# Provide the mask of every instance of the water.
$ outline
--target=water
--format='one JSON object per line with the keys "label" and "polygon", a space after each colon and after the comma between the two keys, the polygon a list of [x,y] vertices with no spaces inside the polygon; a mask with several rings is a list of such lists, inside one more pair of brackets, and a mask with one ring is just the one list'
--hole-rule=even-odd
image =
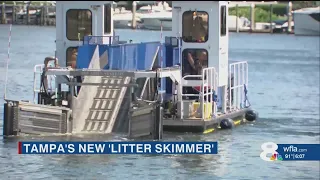
{"label": "water", "polygon": [[[175,156],[101,155],[82,156],[76,155],[47,155],[41,156],[17,155],[17,139],[3,139],[0,135],[0,169],[1,179],[42,179],[46,178],[59,179],[181,179],[320,179],[319,162],[264,162],[259,157],[261,144],[268,141],[279,143],[319,143],[319,93],[320,37],[297,37],[293,35],[247,34],[230,34],[230,60],[247,60],[249,64],[249,98],[253,107],[260,113],[260,120],[254,123],[241,126],[229,131],[223,131],[203,136],[188,134],[176,135],[166,134],[165,138],[171,140],[210,140],[219,142],[219,155],[179,155]],[[54,56],[55,42],[55,29],[51,27],[39,27],[13,26],[11,46],[11,58],[8,82],[8,99],[32,99],[33,68],[35,64],[41,64],[46,56]],[[9,26],[1,25],[0,30],[0,95],[3,96],[7,50],[8,35]],[[159,40],[160,32],[121,30],[115,32],[124,40],[130,38],[134,41],[150,41]],[[119,135],[110,136],[69,137],[70,140],[91,140],[124,139]],[[22,140],[42,139],[40,137],[26,136]],[[67,140],[63,137],[51,137],[50,140]],[[0,118],[3,114],[3,100],[1,99]],[[2,121],[0,121],[0,131],[2,131]],[[169,34],[164,32],[164,36]]]}

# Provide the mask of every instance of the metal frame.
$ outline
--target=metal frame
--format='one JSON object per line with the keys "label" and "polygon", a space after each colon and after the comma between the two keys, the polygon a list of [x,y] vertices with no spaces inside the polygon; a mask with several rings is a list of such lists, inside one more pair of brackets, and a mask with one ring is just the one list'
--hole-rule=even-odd
{"label": "metal frame", "polygon": [[[147,77],[143,86],[140,96],[140,98],[142,98],[144,94],[146,87],[150,79],[151,78]],[[152,69],[152,68],[154,65],[155,61],[157,58],[160,48],[160,46],[158,46],[155,54],[153,58],[153,61],[152,61],[150,69]]]}
{"label": "metal frame", "polygon": [[91,45],[95,45],[106,44],[104,43],[103,43],[105,38],[109,39],[106,41],[108,41],[108,45],[117,44],[118,44],[119,40],[119,36],[115,36],[116,35],[112,36],[84,36],[83,41],[84,46],[86,44]]}
{"label": "metal frame", "polygon": [[124,77],[143,78],[148,77],[153,78],[157,76],[157,72],[159,74],[159,78],[168,77],[169,77],[180,82],[178,73],[180,73],[180,68],[178,67],[176,68],[160,68],[158,72],[154,71],[135,71],[115,70],[102,70],[82,69],[74,69],[76,70],[65,68],[53,69],[49,69],[46,73],[47,75],[66,76],[117,76]]}
{"label": "metal frame", "polygon": [[[41,88],[41,84],[37,84],[37,79],[39,74],[40,78],[40,82],[41,80],[41,76],[43,72],[44,64],[39,64],[34,66],[34,75],[33,79],[34,77],[33,84],[33,102],[36,103],[36,94],[40,92],[41,91],[40,86]],[[53,75],[49,75],[48,77],[47,75],[48,89],[52,94],[52,91],[55,89],[57,88],[52,89],[54,83],[55,85],[55,77],[57,76]],[[39,89],[37,87],[38,85]]]}
{"label": "metal frame", "polygon": [[[213,91],[209,91],[204,94],[203,93],[197,94],[182,94],[182,88],[185,87],[202,86],[202,93],[204,90],[204,86],[208,86],[217,93],[218,76],[215,68],[211,67],[203,69],[202,75],[188,75],[181,78],[181,71],[179,66],[171,68],[161,68],[158,72],[154,71],[135,71],[113,70],[100,70],[78,69],[75,70],[67,68],[49,69],[46,73],[47,76],[52,75],[53,77],[64,76],[110,76],[131,77],[136,79],[141,78],[153,78],[157,76],[157,74],[159,78],[169,77],[173,82],[177,82],[180,86],[180,91],[178,99],[182,105],[182,96],[196,96],[201,97],[202,107],[202,111],[204,111],[204,103],[208,103],[208,97],[213,93]],[[235,109],[240,109],[248,105],[243,101],[245,100],[244,93],[244,85],[248,86],[248,63],[245,61],[233,63],[229,65],[229,82],[231,82],[232,73],[234,76],[234,83],[233,87],[229,88],[229,98],[228,96],[229,106],[230,110]],[[42,71],[43,65],[36,65],[34,68],[34,102],[36,97],[36,93],[41,91],[36,88],[36,74],[42,75]],[[89,85],[102,85],[101,83],[87,83],[65,82],[60,82],[60,84],[65,84],[74,86]],[[192,80],[186,80],[187,77],[198,77],[202,78],[202,81]],[[216,102],[214,102],[213,116],[217,116]],[[231,98],[231,91],[234,91],[233,98]],[[133,86],[136,84],[127,84],[126,86]],[[183,114],[183,105],[181,108],[181,114]],[[213,98],[211,96],[211,102],[213,102]],[[205,76],[210,78],[204,79]],[[48,84],[52,81],[49,79]],[[234,99],[233,103],[230,99]],[[107,86],[108,84],[102,84]],[[205,102],[204,99],[207,99]]]}
{"label": "metal frame", "polygon": [[[33,102],[36,103],[35,101],[36,97],[36,93],[39,93],[40,91],[40,86],[38,90],[37,88],[37,75],[40,75],[40,78],[43,72],[43,70],[44,64],[38,64],[40,65],[35,65],[34,68],[34,73],[33,88]],[[39,71],[37,70],[40,69]]]}
{"label": "metal frame", "polygon": [[[49,69],[45,72],[48,77],[52,77],[55,79],[48,79],[48,84],[52,84],[54,81],[55,86],[54,88],[57,94],[57,88],[60,84],[64,84],[72,86],[96,86],[100,85],[109,86],[114,86],[114,84],[98,83],[86,83],[70,82],[62,81],[60,77],[62,76],[66,76],[70,77],[75,76],[109,76],[128,77],[136,79],[141,78],[154,78],[157,76],[161,78],[169,77],[173,82],[181,83],[181,75],[180,77],[181,72],[179,66],[172,68],[162,68],[157,71],[135,71],[113,70],[103,70],[81,69],[59,68],[53,69]],[[43,64],[41,65],[36,65],[34,68],[34,73],[33,102],[36,103],[36,94],[40,92],[40,89],[37,89],[37,75],[42,75],[43,71]],[[136,86],[136,84],[119,84],[119,86]]]}
{"label": "metal frame", "polygon": [[[71,110],[68,108],[52,106],[48,106],[19,101],[20,102],[16,101],[14,107],[14,113],[10,119],[5,119],[5,121],[13,121],[13,130],[18,133],[35,134],[48,134],[61,133],[59,134],[71,133],[70,124]],[[12,103],[14,101],[7,100],[8,103]],[[9,111],[5,113],[10,113]],[[9,127],[4,127],[7,128]]]}
{"label": "metal frame", "polygon": [[[218,76],[216,71],[214,67],[207,67],[209,68],[204,68],[202,71],[202,75],[188,75],[183,77],[181,81],[180,87],[180,91],[179,96],[181,108],[180,115],[181,120],[184,119],[183,114],[184,114],[183,103],[184,101],[182,97],[187,96],[196,96],[200,98],[200,102],[202,111],[201,120],[207,120],[204,116],[205,108],[205,104],[211,103],[212,107],[213,107],[211,116],[216,117],[217,115],[217,103],[213,101],[213,92],[217,93],[218,81]],[[182,92],[183,87],[194,87],[196,86],[200,86],[202,91],[197,94],[183,94],[183,90]],[[187,80],[185,79],[189,77],[197,77],[202,79],[200,80]],[[202,93],[205,92],[205,85],[207,90],[206,93]],[[211,94],[210,103],[208,100],[210,96]]]}
{"label": "metal frame", "polygon": [[[229,84],[230,82],[229,91],[229,96],[228,101],[229,99],[229,106],[230,110],[242,109],[243,108],[247,106],[247,102],[245,101],[244,86],[248,87],[248,65],[247,61],[243,61],[239,62],[236,62],[229,65]],[[234,80],[233,78],[234,83],[232,87],[231,86],[231,80],[233,74]],[[233,90],[233,98],[231,93]]]}

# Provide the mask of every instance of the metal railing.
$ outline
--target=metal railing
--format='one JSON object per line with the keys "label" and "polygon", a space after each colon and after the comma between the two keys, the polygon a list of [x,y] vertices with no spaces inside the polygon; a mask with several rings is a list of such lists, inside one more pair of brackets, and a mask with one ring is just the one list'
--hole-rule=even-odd
{"label": "metal railing", "polygon": [[[41,77],[43,72],[44,64],[39,64],[34,66],[34,72],[33,89],[33,102],[36,103],[36,95],[41,91],[40,87],[41,87]],[[52,93],[55,89],[55,76],[53,75],[47,75],[46,79],[47,77],[48,86],[47,88],[48,92]],[[40,78],[39,80],[37,79]],[[40,83],[38,83],[39,81]]]}
{"label": "metal railing", "polygon": [[[217,93],[218,81],[218,76],[216,71],[214,67],[210,67],[208,68],[204,68],[202,71],[202,75],[187,75],[182,78],[181,83],[180,91],[181,93],[181,99],[180,103],[181,107],[181,119],[183,119],[184,110],[183,107],[183,97],[191,96],[195,97],[193,96],[199,97],[200,102],[201,114],[201,120],[205,120],[212,117],[216,117],[217,115],[217,104],[214,99],[214,95]],[[185,87],[200,87],[200,89],[199,94],[184,94],[182,90]],[[204,114],[210,110],[209,107],[213,108],[211,109],[211,113],[212,112],[210,117],[206,117]],[[201,78],[201,80],[187,80],[187,78]],[[208,106],[208,104],[211,104],[211,106]]]}
{"label": "metal railing", "polygon": [[[40,65],[35,65],[34,68],[34,73],[33,88],[33,102],[36,103],[36,93],[39,93],[40,92],[41,80],[41,76],[43,71],[44,65],[45,64],[38,64]],[[36,83],[38,82],[37,79],[39,77],[40,77],[40,81],[39,79],[40,84]]]}
{"label": "metal railing", "polygon": [[107,45],[118,44],[119,40],[119,36],[84,36],[83,42],[84,46],[85,44],[94,45],[101,45],[105,44]]}
{"label": "metal railing", "polygon": [[229,106],[230,110],[241,109],[245,107],[247,107],[246,91],[246,87],[248,87],[248,63],[245,61],[241,61],[243,62],[238,62],[230,64],[229,67],[229,85],[230,83],[228,95],[229,93],[228,101],[229,99]]}

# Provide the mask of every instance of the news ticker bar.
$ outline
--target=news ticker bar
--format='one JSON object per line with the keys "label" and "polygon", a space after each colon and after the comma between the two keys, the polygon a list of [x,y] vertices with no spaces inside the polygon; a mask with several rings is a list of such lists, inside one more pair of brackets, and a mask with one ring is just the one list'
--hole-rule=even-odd
{"label": "news ticker bar", "polygon": [[[218,142],[158,142],[152,141],[154,142],[18,142],[18,153],[21,154],[218,154]],[[277,144],[272,142],[262,143],[261,147],[262,151],[260,155],[260,158],[266,161],[272,161],[311,160],[320,161],[320,144]]]}
{"label": "news ticker bar", "polygon": [[[260,155],[261,159],[265,160],[266,161],[320,161],[320,144],[278,144],[271,142],[266,142],[268,143],[263,143],[261,146],[262,151]],[[267,156],[267,154],[271,154],[271,157]]]}
{"label": "news ticker bar", "polygon": [[21,154],[218,154],[217,142],[18,142],[18,153]]}

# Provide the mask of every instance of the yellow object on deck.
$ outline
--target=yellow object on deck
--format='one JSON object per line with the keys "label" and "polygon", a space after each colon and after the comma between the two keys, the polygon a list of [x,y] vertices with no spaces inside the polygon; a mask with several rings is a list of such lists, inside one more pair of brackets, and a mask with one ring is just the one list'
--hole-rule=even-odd
{"label": "yellow object on deck", "polygon": [[236,120],[238,121],[234,121],[234,125],[238,125],[241,124],[242,120]]}
{"label": "yellow object on deck", "polygon": [[203,132],[203,134],[206,134],[211,133],[215,131],[215,129],[211,128],[212,129],[208,129]]}
{"label": "yellow object on deck", "polygon": [[[203,118],[206,120],[210,120],[211,119],[212,109],[212,103],[208,102],[209,103],[204,103],[204,114]],[[196,117],[201,118],[202,113],[202,109],[201,104],[200,102],[194,102],[193,105],[193,109],[196,110]]]}

